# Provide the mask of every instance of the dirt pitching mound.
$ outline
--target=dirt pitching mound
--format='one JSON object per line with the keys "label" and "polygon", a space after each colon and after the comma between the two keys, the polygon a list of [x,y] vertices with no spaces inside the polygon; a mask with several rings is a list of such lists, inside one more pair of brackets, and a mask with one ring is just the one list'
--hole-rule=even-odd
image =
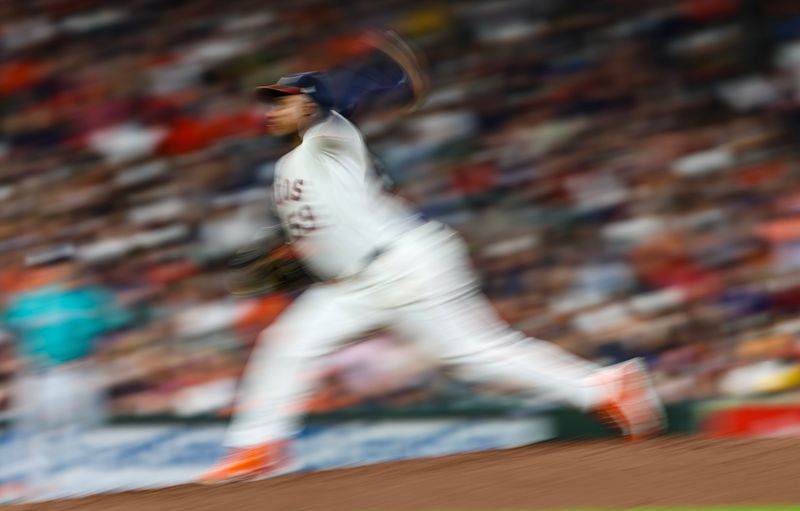
{"label": "dirt pitching mound", "polygon": [[403,510],[529,508],[560,508],[590,506],[615,506],[735,504],[783,504],[800,503],[798,468],[800,464],[800,440],[713,441],[694,438],[661,439],[631,444],[620,441],[604,441],[541,444],[523,448],[394,463],[349,469],[294,475],[253,482],[210,487],[187,485],[154,491],[132,492],[24,506],[11,506],[8,510],[87,511],[304,511],[396,511]]}

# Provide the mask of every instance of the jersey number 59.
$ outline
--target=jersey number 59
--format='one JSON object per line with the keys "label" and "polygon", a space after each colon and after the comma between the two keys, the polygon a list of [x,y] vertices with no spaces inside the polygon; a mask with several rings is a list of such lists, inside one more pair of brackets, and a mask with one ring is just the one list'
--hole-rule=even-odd
{"label": "jersey number 59", "polygon": [[286,220],[286,224],[289,236],[293,239],[301,238],[308,235],[316,229],[316,221],[312,209],[309,205],[305,204],[287,214]]}

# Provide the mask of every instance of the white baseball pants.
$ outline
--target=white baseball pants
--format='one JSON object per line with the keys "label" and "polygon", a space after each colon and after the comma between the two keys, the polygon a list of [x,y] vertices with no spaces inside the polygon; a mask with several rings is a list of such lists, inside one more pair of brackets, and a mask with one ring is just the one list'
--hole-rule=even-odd
{"label": "white baseball pants", "polygon": [[387,251],[356,276],[340,282],[314,285],[262,333],[245,373],[235,416],[230,426],[226,443],[232,447],[245,447],[290,437],[296,433],[303,405],[316,384],[306,377],[315,363],[341,345],[374,329],[389,327],[404,337],[415,341],[465,378],[475,381],[492,381],[543,391],[580,408],[590,408],[599,401],[599,390],[587,380],[597,367],[572,355],[553,344],[530,338],[510,328],[495,312],[476,284],[464,244],[455,232],[437,222],[429,222],[400,237]]}

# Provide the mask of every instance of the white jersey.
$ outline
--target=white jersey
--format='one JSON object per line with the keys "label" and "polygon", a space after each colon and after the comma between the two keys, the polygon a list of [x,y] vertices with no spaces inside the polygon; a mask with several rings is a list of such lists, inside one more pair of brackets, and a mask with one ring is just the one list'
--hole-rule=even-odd
{"label": "white jersey", "polygon": [[274,203],[284,229],[308,269],[323,279],[344,277],[360,271],[374,251],[385,249],[402,234],[418,224],[417,216],[393,197],[383,192],[380,181],[373,170],[365,144],[357,128],[337,112],[332,112],[329,118],[313,126],[305,133],[301,144],[277,162],[273,189]]}
{"label": "white jersey", "polygon": [[[404,340],[420,344],[425,355],[433,354],[464,378],[476,382],[492,382],[544,394],[589,410],[609,402],[609,395],[620,395],[623,382],[609,379],[622,371],[617,367],[606,370],[612,373],[596,376],[597,366],[575,357],[555,345],[532,339],[514,330],[497,315],[479,289],[470,266],[467,247],[456,233],[435,221],[423,223],[391,197],[382,193],[369,163],[367,152],[357,129],[336,113],[308,131],[301,145],[281,159],[276,169],[275,199],[284,226],[310,270],[324,277],[346,277],[325,284],[311,286],[261,334],[243,380],[237,410],[225,442],[233,448],[246,448],[291,439],[298,432],[303,405],[319,380],[307,371],[319,368],[319,359],[374,330],[389,328]],[[657,397],[649,390],[641,389],[649,394],[649,404],[629,413],[638,431],[647,431],[660,424]],[[369,257],[382,248],[381,258]]]}

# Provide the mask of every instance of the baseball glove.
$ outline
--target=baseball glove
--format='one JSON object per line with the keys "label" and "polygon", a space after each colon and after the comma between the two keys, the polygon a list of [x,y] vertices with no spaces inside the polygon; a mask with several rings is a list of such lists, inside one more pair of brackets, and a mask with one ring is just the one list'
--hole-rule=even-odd
{"label": "baseball glove", "polygon": [[313,279],[304,268],[278,229],[271,232],[267,235],[260,237],[237,251],[227,264],[225,279],[225,286],[229,292],[236,296],[247,297],[257,296],[278,291],[290,292],[303,290],[313,283]]}

